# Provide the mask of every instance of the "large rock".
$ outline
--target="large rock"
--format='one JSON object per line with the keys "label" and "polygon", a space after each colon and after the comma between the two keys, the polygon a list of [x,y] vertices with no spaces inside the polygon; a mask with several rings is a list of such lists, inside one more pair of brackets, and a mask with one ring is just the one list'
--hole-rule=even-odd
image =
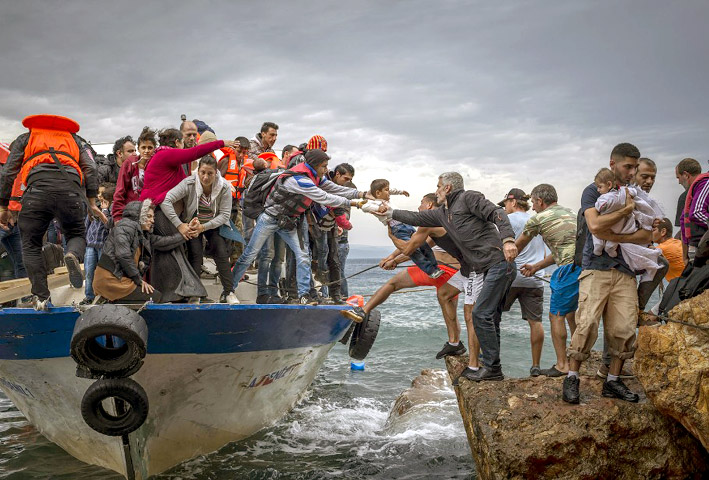
{"label": "large rock", "polygon": [[635,358],[635,371],[648,396],[659,411],[677,420],[690,432],[701,441],[705,449],[709,452],[709,290],[700,295],[679,304],[669,314],[669,318],[706,328],[702,329],[671,322],[660,327],[640,327]]}
{"label": "large rock", "polygon": [[[603,478],[683,479],[700,478],[709,471],[709,462],[700,443],[675,421],[660,413],[647,399],[637,381],[626,381],[627,385],[642,396],[639,404],[601,397],[602,382],[594,375],[601,357],[596,352],[581,371],[581,405],[570,405],[561,400],[562,378],[537,377],[477,383],[462,379],[455,391],[480,479],[533,478],[588,479]],[[446,363],[452,378],[456,378],[467,364],[467,356],[447,357]]]}

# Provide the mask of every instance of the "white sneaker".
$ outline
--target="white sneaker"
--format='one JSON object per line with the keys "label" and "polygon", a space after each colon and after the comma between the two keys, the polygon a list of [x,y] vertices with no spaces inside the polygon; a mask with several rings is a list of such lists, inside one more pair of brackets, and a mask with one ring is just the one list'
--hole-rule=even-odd
{"label": "white sneaker", "polygon": [[200,304],[201,300],[201,298],[196,296],[192,296],[194,297],[189,297],[188,303],[191,304]]}
{"label": "white sneaker", "polygon": [[241,303],[234,292],[230,292],[225,298],[227,304],[235,305]]}

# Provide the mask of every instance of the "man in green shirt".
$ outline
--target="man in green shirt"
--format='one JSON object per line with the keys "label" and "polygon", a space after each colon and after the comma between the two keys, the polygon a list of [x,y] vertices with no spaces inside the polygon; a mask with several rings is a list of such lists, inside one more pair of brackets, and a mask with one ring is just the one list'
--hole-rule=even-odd
{"label": "man in green shirt", "polygon": [[575,329],[575,314],[578,304],[579,285],[578,278],[582,268],[573,265],[575,250],[576,226],[576,214],[571,210],[557,204],[558,198],[555,188],[547,184],[542,184],[535,187],[531,193],[532,208],[537,213],[528,220],[521,235],[516,240],[517,250],[521,251],[536,235],[540,235],[551,251],[543,260],[534,264],[525,264],[519,269],[524,276],[532,276],[539,270],[556,263],[558,267],[551,277],[550,319],[552,340],[557,358],[557,363],[549,369],[543,370],[542,374],[553,377],[565,375],[569,369],[566,351],[567,330],[565,325],[567,321],[572,336]]}

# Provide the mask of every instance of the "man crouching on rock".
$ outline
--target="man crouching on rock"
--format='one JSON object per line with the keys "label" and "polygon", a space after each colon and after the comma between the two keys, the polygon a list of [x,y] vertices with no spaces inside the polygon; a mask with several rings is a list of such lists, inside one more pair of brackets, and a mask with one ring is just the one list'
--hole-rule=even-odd
{"label": "man crouching on rock", "polygon": [[[576,321],[577,325],[569,349],[569,372],[563,383],[562,399],[567,403],[579,404],[579,369],[582,361],[586,360],[597,338],[600,320],[603,316],[605,334],[610,346],[611,361],[608,374],[601,395],[638,403],[639,396],[629,390],[619,377],[624,361],[633,357],[638,313],[638,299],[635,273],[628,265],[619,249],[616,257],[610,257],[604,250],[601,255],[594,255],[592,235],[604,240],[645,245],[651,242],[651,231],[640,229],[630,234],[615,234],[609,229],[619,221],[632,214],[635,206],[631,196],[627,195],[626,204],[623,208],[606,215],[600,215],[594,205],[601,194],[593,182],[582,193],[579,226],[583,228],[581,212],[586,223],[582,265],[583,270],[579,276],[579,306]],[[640,153],[634,145],[622,142],[611,151],[609,166],[614,175],[614,188],[623,188],[634,178]]]}

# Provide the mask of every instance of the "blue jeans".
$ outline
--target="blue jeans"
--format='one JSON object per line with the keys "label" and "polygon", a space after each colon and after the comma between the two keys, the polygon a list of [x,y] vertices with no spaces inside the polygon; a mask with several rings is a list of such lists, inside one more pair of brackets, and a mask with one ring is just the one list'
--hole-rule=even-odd
{"label": "blue jeans", "polygon": [[482,352],[482,364],[488,368],[500,368],[500,324],[504,301],[517,271],[515,263],[503,260],[489,268],[485,274],[482,289],[477,299],[473,312],[473,323],[475,332],[479,341]]}
{"label": "blue jeans", "polygon": [[93,290],[92,283],[94,277],[94,273],[99,259],[100,258],[102,249],[91,247],[86,247],[84,259],[85,277],[86,277],[85,286],[85,297],[90,300],[95,299],[95,294]]}
{"label": "blue jeans", "polygon": [[7,252],[13,264],[15,278],[27,278],[27,273],[24,264],[22,253],[22,246],[19,228],[16,224],[7,230],[0,229],[0,242]]}
{"label": "blue jeans", "polygon": [[[425,243],[410,255],[410,259],[423,271],[427,274],[430,275],[438,270],[438,263],[432,249],[428,244]],[[409,241],[415,230],[411,225],[398,223],[390,227],[393,235],[400,240]]]}
{"label": "blue jeans", "polygon": [[342,297],[346,299],[349,297],[347,280],[345,279],[346,275],[345,270],[346,262],[349,252],[350,247],[348,241],[343,243],[338,243],[338,252],[340,261],[341,273],[341,291]]}
{"label": "blue jeans", "polygon": [[250,265],[258,255],[265,243],[277,233],[293,252],[296,260],[296,275],[298,294],[300,296],[307,295],[310,288],[310,263],[308,255],[300,247],[297,230],[295,229],[288,231],[278,228],[278,220],[263,212],[257,220],[250,240],[243,253],[236,262],[233,271],[234,284],[237,285]]}
{"label": "blue jeans", "polygon": [[272,296],[278,295],[278,282],[280,278],[285,254],[285,244],[279,236],[274,236],[266,241],[258,255],[257,296],[265,295]]}
{"label": "blue jeans", "polygon": [[[292,250],[286,248],[286,271],[285,275],[286,285],[286,289],[289,297],[293,295],[297,294],[296,271],[296,265],[295,256]],[[301,218],[299,226],[301,238],[302,237],[306,255],[308,255],[308,260],[310,263],[311,257],[310,259],[309,237],[308,224],[306,218]],[[310,284],[311,294],[314,291],[313,286],[314,284],[311,277]]]}

